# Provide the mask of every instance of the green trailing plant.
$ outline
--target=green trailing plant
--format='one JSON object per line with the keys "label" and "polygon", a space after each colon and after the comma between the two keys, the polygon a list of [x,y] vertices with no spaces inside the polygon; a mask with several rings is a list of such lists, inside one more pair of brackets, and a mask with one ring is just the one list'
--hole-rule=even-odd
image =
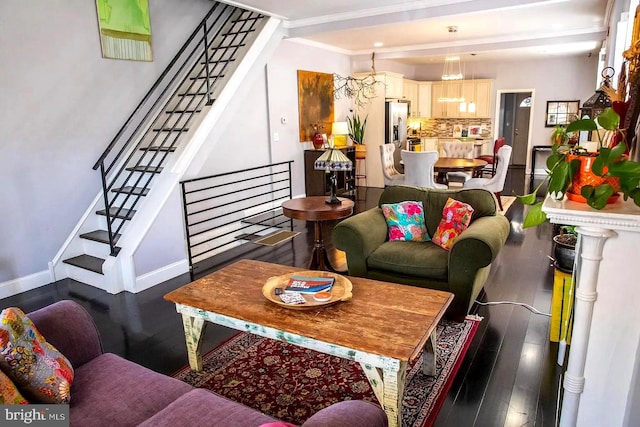
{"label": "green trailing plant", "polygon": [[[620,191],[626,201],[630,197],[638,207],[640,204],[640,163],[628,160],[625,155],[626,147],[626,141],[624,130],[620,129],[620,117],[613,109],[607,108],[595,119],[583,119],[572,122],[566,128],[566,133],[585,131],[597,131],[599,145],[598,152],[592,166],[592,172],[596,175],[602,177],[619,177]],[[532,193],[517,197],[523,204],[532,205],[525,217],[523,224],[525,228],[539,225],[547,219],[546,215],[542,210],[542,201],[537,202],[537,195],[543,185],[547,182],[547,194],[558,200],[564,199],[565,194],[571,187],[573,178],[579,169],[580,163],[578,159],[568,160],[568,155],[573,154],[577,156],[587,154],[586,149],[577,145],[572,146],[567,144],[568,140],[560,144],[552,144],[552,152],[546,160],[547,178],[540,183]],[[596,209],[603,209],[607,201],[614,193],[614,189],[608,182],[597,186],[587,185],[581,188],[581,194],[586,200],[589,206]],[[606,146],[600,133],[599,128],[621,134],[621,140],[619,144],[613,147]]]}
{"label": "green trailing plant", "polygon": [[354,114],[352,117],[347,116],[349,135],[354,144],[360,145],[364,144],[364,137],[367,120],[368,116],[366,116],[362,122],[357,114]]}

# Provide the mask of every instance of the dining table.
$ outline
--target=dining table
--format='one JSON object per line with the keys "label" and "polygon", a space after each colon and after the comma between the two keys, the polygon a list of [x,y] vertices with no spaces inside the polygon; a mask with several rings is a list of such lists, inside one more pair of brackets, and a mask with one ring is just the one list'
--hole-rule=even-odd
{"label": "dining table", "polygon": [[436,182],[443,184],[448,185],[447,172],[472,172],[473,177],[477,175],[479,171],[487,165],[487,161],[477,159],[442,157],[435,162],[434,171],[437,173]]}

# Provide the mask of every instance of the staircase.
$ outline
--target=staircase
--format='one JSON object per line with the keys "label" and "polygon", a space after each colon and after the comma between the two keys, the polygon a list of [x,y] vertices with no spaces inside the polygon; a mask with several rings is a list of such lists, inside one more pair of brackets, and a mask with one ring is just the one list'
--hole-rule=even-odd
{"label": "staircase", "polygon": [[[196,157],[198,149],[190,146],[200,126],[205,122],[210,130],[215,120],[207,120],[208,114],[218,118],[225,105],[215,105],[218,97],[230,98],[224,89],[235,79],[235,85],[244,78],[253,64],[247,61],[258,61],[262,49],[269,43],[273,44],[279,21],[254,12],[217,2],[192,34],[161,75],[94,165],[93,170],[99,170],[103,189],[52,263],[54,280],[64,277],[70,277],[114,293],[124,290],[137,292],[133,254],[192,159]],[[200,136],[207,134],[206,130],[201,130]],[[125,248],[126,256],[120,256]]]}

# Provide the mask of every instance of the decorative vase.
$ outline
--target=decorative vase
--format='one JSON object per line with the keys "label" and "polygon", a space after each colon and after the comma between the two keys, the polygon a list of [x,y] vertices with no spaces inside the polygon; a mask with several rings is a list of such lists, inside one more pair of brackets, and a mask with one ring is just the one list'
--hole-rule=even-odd
{"label": "decorative vase", "polygon": [[580,166],[575,176],[573,177],[572,184],[566,194],[569,200],[586,203],[586,199],[581,194],[581,189],[586,185],[596,186],[607,183],[613,187],[614,193],[607,201],[607,203],[614,203],[619,197],[618,191],[620,190],[619,183],[619,178],[615,177],[602,177],[595,175],[592,171],[592,165],[599,153],[583,153],[585,154],[575,155],[573,154],[567,155],[567,161],[570,162],[575,159],[580,160]]}
{"label": "decorative vase", "polygon": [[319,133],[319,132],[315,132],[312,138],[313,147],[316,149],[320,149],[322,148],[324,144],[324,140],[322,134]]}
{"label": "decorative vase", "polygon": [[365,159],[366,157],[366,146],[363,144],[355,144],[355,153],[356,159]]}

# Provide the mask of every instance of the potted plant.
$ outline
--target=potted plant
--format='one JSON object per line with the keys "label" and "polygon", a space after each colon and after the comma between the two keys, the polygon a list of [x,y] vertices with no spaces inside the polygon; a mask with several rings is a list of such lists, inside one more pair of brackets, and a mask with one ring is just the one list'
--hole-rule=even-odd
{"label": "potted plant", "polygon": [[570,225],[563,225],[559,227],[559,233],[553,237],[554,247],[554,255],[555,267],[566,273],[570,273],[573,271],[573,267],[575,256],[575,248],[577,241],[577,233],[574,226]]}
{"label": "potted plant", "polygon": [[355,145],[356,151],[356,158],[365,158],[366,154],[366,147],[364,144],[364,137],[367,120],[368,116],[366,116],[364,120],[361,121],[360,117],[354,113],[352,117],[347,116],[347,120],[349,133],[348,135],[351,139]]}
{"label": "potted plant", "polygon": [[[595,119],[583,119],[572,122],[566,128],[566,132],[596,131],[600,128],[610,131],[612,135],[618,134],[620,141],[617,145],[609,144],[613,138],[604,139],[597,131],[599,147],[597,153],[590,153],[583,147],[566,143],[552,145],[552,152],[546,160],[548,178],[540,183],[532,193],[517,197],[523,204],[532,205],[523,222],[524,228],[538,225],[546,220],[546,215],[542,210],[542,202],[536,202],[536,196],[543,184],[547,181],[547,193],[559,201],[568,193],[577,194],[592,208],[601,209],[615,197],[614,193],[621,192],[625,200],[631,197],[636,205],[640,207],[640,163],[627,159],[626,137],[623,130],[619,128],[620,117],[612,108],[607,108]],[[580,165],[588,159],[588,167],[595,178],[594,183],[580,183]]]}

